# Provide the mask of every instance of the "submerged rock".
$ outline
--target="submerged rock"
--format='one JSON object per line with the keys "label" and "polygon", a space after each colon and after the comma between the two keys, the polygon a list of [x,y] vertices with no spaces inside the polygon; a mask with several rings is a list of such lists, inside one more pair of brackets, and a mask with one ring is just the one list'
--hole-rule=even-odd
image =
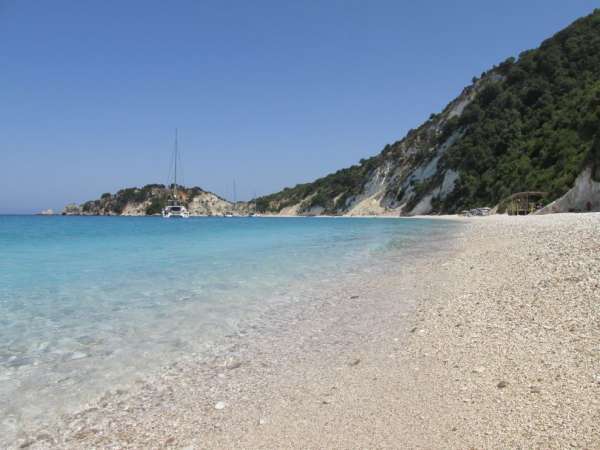
{"label": "submerged rock", "polygon": [[77,352],[73,352],[70,357],[71,360],[76,360],[85,358],[88,356],[87,354],[82,352],[76,351]]}

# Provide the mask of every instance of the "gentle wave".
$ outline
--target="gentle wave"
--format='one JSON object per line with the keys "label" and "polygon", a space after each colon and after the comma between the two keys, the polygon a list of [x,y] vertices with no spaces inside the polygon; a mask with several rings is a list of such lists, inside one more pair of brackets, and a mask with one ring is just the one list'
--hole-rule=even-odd
{"label": "gentle wave", "polygon": [[309,295],[310,287],[343,280],[346,275],[360,275],[377,269],[387,254],[408,255],[426,250],[431,236],[445,233],[452,224],[425,220],[310,218],[192,218],[188,220],[165,220],[160,218],[0,216],[0,423],[0,433],[15,435],[23,422],[45,422],[84,403],[117,384],[126,382],[177,359],[206,353],[222,337],[236,332],[240,320],[248,321],[275,304],[301,300],[303,293]]}

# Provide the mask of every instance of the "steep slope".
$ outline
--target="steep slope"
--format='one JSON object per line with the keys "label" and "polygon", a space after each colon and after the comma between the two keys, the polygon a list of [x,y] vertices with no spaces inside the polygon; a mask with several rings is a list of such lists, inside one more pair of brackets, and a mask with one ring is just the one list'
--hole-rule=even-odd
{"label": "steep slope", "polygon": [[592,168],[587,168],[576,179],[574,187],[561,197],[546,206],[537,212],[537,214],[543,214],[577,211],[600,211],[600,181],[594,181],[592,178]]}
{"label": "steep slope", "polygon": [[[169,190],[162,184],[152,184],[139,188],[131,188],[123,189],[114,194],[106,193],[102,195],[100,199],[86,202],[81,205],[69,204],[63,211],[63,215],[113,215],[138,216],[160,214],[169,196]],[[179,198],[188,209],[191,215],[203,216],[208,215],[221,215],[233,209],[232,203],[210,192],[205,191],[198,187],[187,188],[178,185]]]}
{"label": "steep slope", "polygon": [[577,21],[545,42],[537,49],[523,52],[518,59],[510,58],[477,79],[439,114],[432,114],[429,120],[398,142],[387,146],[376,156],[312,182],[256,199],[257,211],[278,214],[335,214],[355,215],[378,214],[421,214],[454,212],[473,207],[496,204],[503,198],[515,192],[530,190],[548,192],[547,202],[564,195],[573,185],[578,175],[589,168],[593,180],[600,180],[600,10],[595,10],[592,14]]}

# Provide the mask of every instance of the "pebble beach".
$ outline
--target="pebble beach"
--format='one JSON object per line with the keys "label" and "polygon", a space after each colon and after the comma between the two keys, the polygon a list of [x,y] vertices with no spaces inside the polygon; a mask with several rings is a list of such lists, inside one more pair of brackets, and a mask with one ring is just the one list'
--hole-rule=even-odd
{"label": "pebble beach", "polygon": [[222,351],[200,361],[182,361],[127,390],[115,390],[77,413],[62,418],[58,427],[26,430],[15,443],[13,448],[170,448],[177,449],[340,448],[478,448],[600,448],[600,213],[515,217],[455,218],[461,222],[445,245],[406,264],[357,282],[332,286],[321,295],[283,310],[273,309],[260,320],[229,339]]}

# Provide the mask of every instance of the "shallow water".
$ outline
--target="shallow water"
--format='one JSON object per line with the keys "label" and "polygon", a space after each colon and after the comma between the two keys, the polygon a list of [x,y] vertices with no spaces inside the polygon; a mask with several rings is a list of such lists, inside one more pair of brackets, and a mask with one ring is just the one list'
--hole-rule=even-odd
{"label": "shallow water", "polygon": [[303,286],[340,282],[347,273],[361,274],[374,270],[386,261],[385,255],[402,255],[407,262],[410,254],[427,250],[432,238],[440,239],[454,224],[440,221],[420,220],[328,218],[193,218],[186,220],[166,220],[159,218],[0,216],[0,434],[7,436],[17,433],[23,423],[47,422],[60,413],[70,411],[114,386],[131,380],[181,357],[210,352],[215,342],[229,333],[235,333],[240,322],[250,320],[271,306],[302,298]]}

